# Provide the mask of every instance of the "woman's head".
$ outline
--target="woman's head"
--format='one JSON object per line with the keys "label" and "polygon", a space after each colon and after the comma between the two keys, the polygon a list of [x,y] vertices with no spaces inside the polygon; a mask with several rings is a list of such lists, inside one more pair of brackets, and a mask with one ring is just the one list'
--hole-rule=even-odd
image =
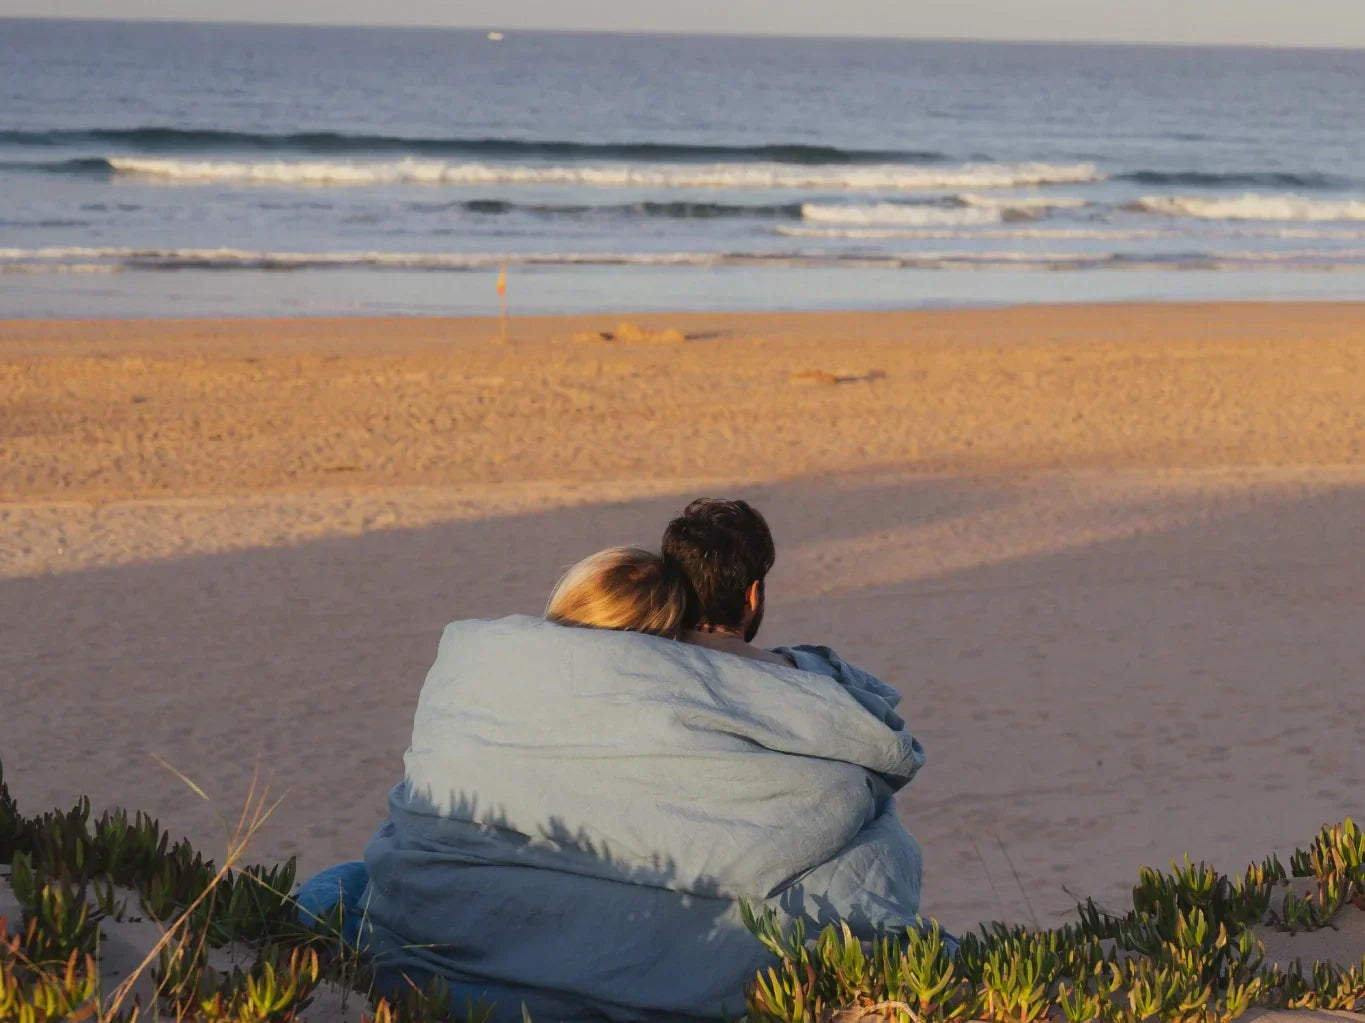
{"label": "woman's head", "polygon": [[686,609],[686,588],[680,573],[667,569],[661,556],[638,547],[610,547],[591,555],[569,569],[554,588],[545,612],[545,619],[561,624],[640,632],[671,638],[678,638]]}

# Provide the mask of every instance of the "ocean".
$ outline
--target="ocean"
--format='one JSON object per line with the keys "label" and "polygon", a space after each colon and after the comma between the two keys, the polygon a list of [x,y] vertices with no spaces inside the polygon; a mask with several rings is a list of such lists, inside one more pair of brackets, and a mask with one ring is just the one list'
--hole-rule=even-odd
{"label": "ocean", "polygon": [[1365,297],[1365,52],[512,32],[495,41],[483,31],[0,20],[0,316],[247,315],[497,312],[494,280],[505,263],[513,313],[711,309],[895,308],[1043,301]]}

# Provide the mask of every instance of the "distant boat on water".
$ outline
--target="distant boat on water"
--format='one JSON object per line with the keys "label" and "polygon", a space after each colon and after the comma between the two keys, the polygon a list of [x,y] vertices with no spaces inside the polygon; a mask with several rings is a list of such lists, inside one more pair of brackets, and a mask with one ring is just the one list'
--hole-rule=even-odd
{"label": "distant boat on water", "polygon": [[490,41],[500,41],[504,39],[504,35],[502,32],[494,31],[489,31],[486,38]]}

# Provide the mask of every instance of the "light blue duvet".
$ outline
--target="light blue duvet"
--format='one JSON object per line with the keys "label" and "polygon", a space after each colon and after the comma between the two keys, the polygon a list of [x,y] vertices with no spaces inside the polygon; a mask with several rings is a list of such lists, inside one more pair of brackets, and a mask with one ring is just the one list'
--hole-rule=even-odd
{"label": "light blue duvet", "polygon": [[794,648],[795,670],[639,634],[569,628],[519,616],[449,624],[419,699],[403,781],[390,792],[388,818],[367,847],[361,942],[372,954],[381,982],[390,987],[444,976],[462,1007],[466,998],[497,1003],[496,1019],[520,1020],[523,1003],[536,1020],[714,1018],[743,1014],[743,986],[771,959],[740,923],[739,901],[771,906],[785,919],[801,917],[813,928],[843,918],[862,936],[916,924],[922,871],[919,847],[896,818],[892,794],[909,782],[924,763],[923,750],[895,713],[896,692],[822,648]]}

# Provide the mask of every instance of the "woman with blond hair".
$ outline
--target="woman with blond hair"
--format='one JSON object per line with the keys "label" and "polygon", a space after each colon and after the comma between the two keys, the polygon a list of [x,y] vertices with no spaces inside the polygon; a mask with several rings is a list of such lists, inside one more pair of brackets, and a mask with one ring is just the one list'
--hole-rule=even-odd
{"label": "woman with blond hair", "polygon": [[686,609],[686,585],[680,571],[667,565],[661,556],[637,546],[619,546],[605,549],[582,559],[564,574],[553,589],[544,616],[549,621],[559,624],[644,633],[671,639],[679,638]]}

